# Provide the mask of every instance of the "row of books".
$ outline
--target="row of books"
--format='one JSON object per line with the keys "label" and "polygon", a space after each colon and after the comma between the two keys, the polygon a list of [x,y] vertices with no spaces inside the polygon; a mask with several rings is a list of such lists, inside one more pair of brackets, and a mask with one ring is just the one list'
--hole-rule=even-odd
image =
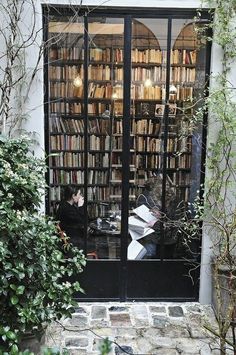
{"label": "row of books", "polygon": [[170,73],[170,81],[173,82],[177,83],[179,82],[183,83],[194,82],[196,77],[196,72],[195,68],[177,67],[172,67]]}
{"label": "row of books", "polygon": [[[136,145],[137,152],[135,153],[140,153],[151,152],[156,153],[154,152],[159,152],[163,151],[162,144],[163,146],[163,140],[159,138],[145,137],[138,137],[136,141],[137,147]],[[176,152],[178,148],[178,142],[177,138],[168,138],[167,141],[167,152]],[[182,145],[181,148],[183,148]]]}
{"label": "row of books", "polygon": [[[84,167],[84,153],[61,152],[54,156],[50,156],[50,167],[72,167],[79,168]],[[137,154],[135,158],[135,165],[137,169],[161,169],[162,160],[159,155],[149,155]],[[178,168],[191,169],[191,155],[182,153],[173,157],[167,157],[167,168],[171,168],[175,169]],[[109,168],[109,153],[89,154],[88,156],[88,168],[92,167],[99,168]],[[119,160],[119,164],[112,164],[116,166],[122,167],[121,160]]]}
{"label": "row of books", "polygon": [[[121,155],[115,154],[114,153],[111,157],[111,162],[112,166],[115,165],[122,166],[122,162]],[[131,161],[130,164],[134,164],[134,155],[131,155],[130,157]]]}
{"label": "row of books", "polygon": [[82,80],[84,77],[84,67],[82,63],[80,66],[74,65],[54,66],[56,65],[50,66],[49,67],[49,79],[52,80],[73,80],[79,75]]}
{"label": "row of books", "polygon": [[170,99],[174,101],[192,101],[193,97],[193,89],[195,89],[191,86],[184,86],[176,85],[176,94],[170,94]]}
{"label": "row of books", "polygon": [[100,48],[96,47],[94,48],[90,48],[89,51],[89,59],[95,61],[99,61],[110,62],[111,60],[111,49],[107,47],[108,48]]}
{"label": "row of books", "polygon": [[[107,203],[112,202],[112,200],[114,200],[116,196],[120,198],[121,198],[121,187],[113,186],[102,187],[100,186],[94,186],[92,187],[88,187],[87,190],[87,196],[89,204],[88,203],[88,208],[90,211],[91,206],[90,202],[94,202],[99,204],[99,205],[104,207],[103,202],[106,207],[107,211],[108,209]],[[63,188],[60,186],[51,186],[50,189],[50,201],[53,202],[58,202],[62,200],[63,196]],[[137,188],[133,187],[129,189],[129,195],[131,196],[135,196],[136,194],[136,189]],[[90,212],[88,216],[91,216]],[[110,205],[109,208],[111,207]]]}
{"label": "row of books", "polygon": [[147,64],[151,63],[160,64],[164,64],[166,63],[167,53],[165,50],[153,49],[140,49],[136,48],[131,50],[131,58],[132,62],[137,63],[147,63]]}
{"label": "row of books", "polygon": [[180,156],[179,154],[175,160],[175,164],[172,164],[174,165],[169,167],[171,168],[180,168],[189,169],[191,168],[191,164],[192,158],[190,154],[180,154]]}
{"label": "row of books", "polygon": [[51,113],[49,122],[50,126],[50,132],[53,133],[84,133],[84,123],[83,119],[71,119],[73,118],[68,119],[61,117],[60,117],[55,114],[52,114]]}
{"label": "row of books", "polygon": [[[79,170],[78,171],[74,170],[70,171],[66,170],[56,170],[50,169],[50,184],[56,185],[59,184],[83,184],[84,182],[84,172]],[[88,184],[108,184],[108,171],[97,171],[92,170],[88,171],[88,178],[87,180]]]}
{"label": "row of books", "polygon": [[162,160],[160,156],[158,155],[153,155],[149,156],[136,154],[136,162],[135,167],[136,165],[137,169],[160,169],[162,164]]}
{"label": "row of books", "polygon": [[132,133],[140,134],[144,134],[157,135],[160,133],[161,124],[158,120],[157,122],[152,120],[143,119],[136,121],[136,125],[135,129],[131,130]]}
{"label": "row of books", "polygon": [[[112,150],[122,150],[123,141],[123,137],[121,136],[114,136],[113,134],[112,139],[112,144],[111,146]],[[131,142],[130,146],[130,150],[132,148],[134,143],[132,142]],[[130,138],[132,138],[131,136]]]}
{"label": "row of books", "polygon": [[160,151],[161,147],[162,140],[158,138],[142,137],[136,137],[136,148],[138,152],[149,152],[150,150],[154,152]]}
{"label": "row of books", "polygon": [[[91,115],[99,115],[99,116],[105,113],[106,111],[110,113],[111,111],[111,104],[107,104],[100,102],[94,102],[92,103],[88,103],[88,114]],[[109,117],[109,114],[108,115]]]}
{"label": "row of books", "polygon": [[[93,204],[89,206],[88,213],[89,218],[94,219],[96,219],[99,215],[100,219],[102,217],[106,217],[108,212],[107,210],[108,210],[107,206],[99,204]],[[116,208],[117,207],[114,207],[114,211]],[[120,209],[120,206],[119,207]]]}
{"label": "row of books", "polygon": [[122,170],[120,169],[113,169],[111,173],[111,179],[113,182],[117,181],[115,182],[120,182],[118,181],[122,182]]}
{"label": "row of books", "polygon": [[[78,136],[55,135],[54,135],[50,137],[51,150],[83,150],[85,149],[84,142],[84,137]],[[89,149],[92,150],[110,150],[110,137],[108,136],[99,136],[91,135],[89,141]]]}
{"label": "row of books", "polygon": [[[142,140],[143,140],[146,147],[146,151],[145,149],[144,151],[151,152],[159,152],[162,150],[163,140],[162,140],[158,138],[143,137],[139,137],[140,142]],[[175,150],[174,149],[173,139],[169,138],[167,144],[167,151],[171,152]],[[143,151],[141,148],[139,151]]]}
{"label": "row of books", "polygon": [[74,135],[69,136],[65,135],[52,135],[54,136],[50,136],[50,149],[53,150],[84,150],[84,143],[85,141],[83,136],[78,135],[72,136]]}
{"label": "row of books", "polygon": [[[132,119],[131,121],[130,119],[130,131],[132,135],[139,134],[159,135],[161,127],[161,124],[159,120],[153,119],[150,120],[146,118],[147,119],[142,119],[138,118],[137,120]],[[123,131],[123,121],[121,120],[116,120],[118,121],[113,121],[113,135],[122,135]]]}
{"label": "row of books", "polygon": [[70,111],[69,104],[64,102],[59,101],[56,99],[52,100],[51,98],[50,101],[49,105],[50,109],[50,113],[60,114],[61,113],[68,113],[68,115]]}
{"label": "row of books", "polygon": [[88,201],[108,201],[109,199],[110,191],[109,187],[103,187],[96,186],[92,187],[88,187],[87,191],[87,195]]}
{"label": "row of books", "polygon": [[171,50],[171,64],[196,64],[197,52],[196,50],[177,49],[173,50]]}
{"label": "row of books", "polygon": [[94,118],[95,119],[90,119],[88,122],[88,129],[89,133],[99,134],[108,135],[110,134],[110,124],[111,124],[110,120],[106,119]]}
{"label": "row of books", "polygon": [[80,170],[64,171],[66,170],[54,170],[50,169],[50,184],[56,185],[59,184],[63,185],[66,184],[84,184],[84,172]]}
{"label": "row of books", "polygon": [[110,136],[101,136],[99,137],[95,135],[91,135],[89,141],[89,149],[92,150],[99,150],[103,151],[110,150]]}
{"label": "row of books", "polygon": [[[79,135],[51,135],[50,138],[51,150],[84,150],[84,137]],[[123,141],[121,136],[113,136],[112,138],[108,135],[101,136],[97,136],[94,134],[89,135],[89,149],[92,150],[105,151],[116,150],[120,151],[122,148]],[[141,153],[150,152],[161,152],[162,148],[163,140],[159,138],[150,137],[146,136],[143,137],[139,136],[135,138],[131,136],[130,147],[134,153],[143,152]],[[170,136],[167,140],[167,152],[190,152],[192,143],[191,138],[187,136],[180,139],[178,137],[172,138]]]}
{"label": "row of books", "polygon": [[[115,68],[113,73],[109,65],[88,65],[88,80],[101,80],[99,81],[111,80],[111,73],[112,75],[112,81],[123,81],[123,68]],[[72,66],[66,65],[64,66],[49,66],[49,76],[50,80],[73,81],[78,75],[83,81],[84,75],[84,69],[82,64],[80,67],[74,65]],[[166,79],[166,67],[161,67],[155,66],[149,69],[141,67],[132,68],[131,75],[132,81],[144,81],[148,79],[152,80],[154,82],[164,82]],[[172,67],[170,74],[171,81],[178,82],[191,82],[195,81],[195,76],[196,72],[195,68],[177,67]]]}
{"label": "row of books", "polygon": [[84,49],[81,47],[72,46],[74,47],[68,47],[52,46],[50,49],[49,54],[49,58],[50,62],[52,62],[58,60],[83,60],[84,58]]}
{"label": "row of books", "polygon": [[[159,155],[153,155],[137,154],[135,157],[135,166],[139,169],[161,169],[163,162],[163,158]],[[185,169],[190,169],[191,167],[191,155],[182,153],[183,154],[176,154],[176,156],[168,156],[166,159],[166,165],[167,169],[178,169],[176,168]]]}
{"label": "row of books", "polygon": [[[106,65],[89,65],[88,68],[88,80],[111,80],[111,70],[110,66]],[[116,80],[121,80],[123,79],[113,78]],[[120,68],[119,70],[121,70]],[[116,71],[115,72],[116,74]]]}
{"label": "row of books", "polygon": [[[77,133],[84,134],[84,122],[83,117],[77,119],[69,118],[65,118],[55,114],[56,113],[51,113],[49,123],[50,133]],[[88,123],[88,131],[89,133],[109,135],[111,131],[111,123],[113,127],[113,134],[122,134],[123,130],[123,124],[122,119],[111,121],[110,116],[102,117],[89,118]],[[131,134],[144,134],[157,135],[160,133],[161,125],[161,120],[153,117],[152,119],[144,118],[137,118],[136,120],[132,119],[130,122],[130,130]],[[192,127],[187,120],[182,119],[178,121],[169,127],[173,129],[175,133],[179,135],[179,138],[192,134]],[[164,105],[160,104],[155,104],[155,117],[163,116],[164,112]],[[143,114],[148,113],[153,114],[153,107],[149,107],[146,103],[141,109]],[[175,104],[169,104],[169,114],[171,118],[173,114],[176,115],[177,105]],[[171,132],[171,129],[168,130]]]}
{"label": "row of books", "polygon": [[[50,156],[50,167],[68,167],[83,168],[85,165],[85,160],[84,153],[62,152],[61,152],[56,155]],[[109,158],[108,153],[91,154],[91,153],[87,155],[88,163],[87,162],[88,168],[108,168],[109,166]]]}
{"label": "row of books", "polygon": [[[131,54],[132,62],[139,63],[151,63],[166,64],[167,50],[151,49],[143,49],[133,48]],[[109,62],[113,60],[116,62],[123,62],[124,58],[124,52],[123,48],[117,48],[113,49],[113,59],[112,56],[112,51],[110,47],[102,48],[95,47],[89,49],[89,59],[95,61],[100,61]],[[81,47],[77,47],[75,46],[70,48],[57,46],[50,49],[49,56],[50,61],[61,60],[84,60],[84,49]],[[178,49],[174,49],[170,51],[171,59],[171,64],[196,64],[197,50]]]}
{"label": "row of books", "polygon": [[134,83],[131,88],[131,99],[135,100],[136,99],[155,100],[164,100],[165,98],[165,86],[163,85],[159,86],[159,85],[150,86],[146,87],[144,83],[139,83],[141,84]]}
{"label": "row of books", "polygon": [[97,153],[89,153],[87,157],[88,161],[88,167],[98,167],[108,168],[109,166],[109,153],[99,152],[95,152]]}
{"label": "row of books", "polygon": [[74,86],[73,82],[52,82],[51,80],[49,88],[50,97],[53,98],[58,98],[56,97],[63,98],[72,98],[77,97],[82,98],[83,96],[83,86],[79,87]]}
{"label": "row of books", "polygon": [[[88,84],[88,97],[91,98],[107,98],[111,99],[112,97],[113,91],[114,89],[111,83],[107,83],[106,85],[96,84],[92,82]],[[119,98],[122,98],[123,96],[123,90],[122,93]]]}
{"label": "row of books", "polygon": [[87,179],[88,184],[93,184],[91,185],[98,184],[108,184],[109,182],[109,172],[107,171],[102,171],[90,170],[92,171],[88,171],[88,181]]}
{"label": "row of books", "polygon": [[136,177],[137,181],[136,186],[139,186],[140,190],[139,193],[141,193],[142,189],[144,186],[145,182],[151,178],[155,177],[156,175],[156,173],[152,170],[142,169],[144,170],[138,170],[136,174]]}
{"label": "row of books", "polygon": [[164,67],[157,66],[153,66],[150,68],[142,67],[138,67],[132,68],[131,73],[131,80],[134,81],[141,81],[145,82],[145,80],[149,79],[153,82],[165,82],[166,78],[166,68]]}
{"label": "row of books", "polygon": [[79,168],[84,167],[84,153],[61,152],[54,156],[50,156],[49,161],[50,167],[75,167]]}
{"label": "row of books", "polygon": [[[57,102],[57,98],[77,98],[75,97],[82,98],[83,96],[83,87],[75,87],[72,82],[67,83],[55,82],[50,84],[50,93],[52,100],[50,103],[51,112],[61,112],[73,114],[78,114],[82,113],[82,105],[78,103],[74,103],[70,104],[65,102]],[[165,100],[166,94],[165,85],[158,86],[158,85],[147,87],[143,84],[134,84],[131,89],[131,100]],[[117,85],[113,86],[109,83],[105,85],[90,83],[89,86],[89,98],[102,99],[107,99],[115,101],[117,99],[123,99],[123,88],[121,85]],[[192,101],[193,97],[193,86],[184,86],[176,85],[176,93],[170,93],[170,101]],[[121,113],[117,111],[116,115],[120,115]]]}

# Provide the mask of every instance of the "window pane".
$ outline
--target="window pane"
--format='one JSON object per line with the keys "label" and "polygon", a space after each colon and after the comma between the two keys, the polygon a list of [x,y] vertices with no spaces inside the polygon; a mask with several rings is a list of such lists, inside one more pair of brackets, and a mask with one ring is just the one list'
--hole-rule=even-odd
{"label": "window pane", "polygon": [[116,259],[120,257],[121,200],[122,172],[122,162],[121,158],[122,148],[123,93],[123,46],[124,28],[123,19],[111,19],[103,17],[89,20],[88,34],[89,38],[88,94],[88,196],[88,214],[90,221],[90,232],[88,236],[88,240],[93,241],[98,259]]}
{"label": "window pane", "polygon": [[[154,195],[152,189],[153,181],[163,174],[163,132],[164,126],[163,122],[166,94],[166,70],[167,48],[167,20],[163,19],[139,19],[133,21],[132,28],[132,76],[131,99],[130,138],[131,142],[130,161],[130,174],[132,174],[132,179],[130,182],[130,205],[129,228],[129,236],[128,259],[143,259],[156,258],[158,249],[160,248],[160,238],[161,230],[155,212],[161,209],[162,191],[162,186],[160,185],[158,191],[158,195]],[[134,209],[139,206],[138,210]]]}

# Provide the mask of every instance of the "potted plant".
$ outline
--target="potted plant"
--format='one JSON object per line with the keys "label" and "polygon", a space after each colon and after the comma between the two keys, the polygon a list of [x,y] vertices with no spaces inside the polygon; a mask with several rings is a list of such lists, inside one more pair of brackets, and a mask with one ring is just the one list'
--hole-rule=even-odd
{"label": "potted plant", "polygon": [[28,333],[41,334],[45,325],[53,320],[63,317],[70,317],[74,307],[73,295],[75,291],[81,290],[79,282],[70,281],[71,278],[75,279],[77,274],[81,272],[85,262],[83,253],[69,244],[65,247],[71,249],[67,257],[67,251],[63,249],[62,242],[58,234],[55,222],[51,219],[38,211],[45,189],[45,174],[46,168],[44,160],[34,157],[30,151],[30,142],[28,138],[8,139],[0,135],[0,278],[0,302],[1,306],[0,329],[0,354],[4,351],[13,354],[17,354],[24,335]]}

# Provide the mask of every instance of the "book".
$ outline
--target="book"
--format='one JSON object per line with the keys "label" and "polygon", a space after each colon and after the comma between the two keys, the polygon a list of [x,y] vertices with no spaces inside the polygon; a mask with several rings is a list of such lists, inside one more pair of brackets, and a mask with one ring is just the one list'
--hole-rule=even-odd
{"label": "book", "polygon": [[135,240],[132,240],[128,247],[127,256],[128,260],[139,260],[143,258],[147,252],[146,248],[140,243]]}
{"label": "book", "polygon": [[143,233],[140,233],[135,230],[135,228],[133,231],[132,227],[130,228],[129,226],[129,233],[133,241],[134,240],[138,240],[147,236],[148,235],[153,233],[154,231],[153,229],[149,227],[145,228]]}
{"label": "book", "polygon": [[134,213],[135,211],[135,214],[147,223],[154,223],[158,220],[156,216],[154,216],[152,212],[150,210],[146,205],[143,204],[133,210]]}
{"label": "book", "polygon": [[148,207],[147,207],[143,204],[132,211],[137,215],[130,216],[128,220],[128,224],[129,232],[130,235],[133,240],[138,240],[145,237],[150,234],[154,232],[154,229],[151,228],[151,225],[154,225],[158,219],[157,218],[149,209]]}

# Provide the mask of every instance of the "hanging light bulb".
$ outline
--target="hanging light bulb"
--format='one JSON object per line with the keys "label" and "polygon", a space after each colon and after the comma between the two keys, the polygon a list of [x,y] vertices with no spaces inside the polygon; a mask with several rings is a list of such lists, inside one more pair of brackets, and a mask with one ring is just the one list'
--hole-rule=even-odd
{"label": "hanging light bulb", "polygon": [[144,85],[146,87],[151,87],[152,85],[152,83],[151,78],[150,80],[149,78],[145,80]]}
{"label": "hanging light bulb", "polygon": [[81,87],[82,85],[82,80],[79,74],[78,74],[73,81],[73,85],[76,87]]}
{"label": "hanging light bulb", "polygon": [[177,93],[177,89],[173,84],[170,86],[169,93],[172,94],[176,94]]}
{"label": "hanging light bulb", "polygon": [[117,99],[118,97],[118,95],[115,91],[112,95],[112,99]]}

